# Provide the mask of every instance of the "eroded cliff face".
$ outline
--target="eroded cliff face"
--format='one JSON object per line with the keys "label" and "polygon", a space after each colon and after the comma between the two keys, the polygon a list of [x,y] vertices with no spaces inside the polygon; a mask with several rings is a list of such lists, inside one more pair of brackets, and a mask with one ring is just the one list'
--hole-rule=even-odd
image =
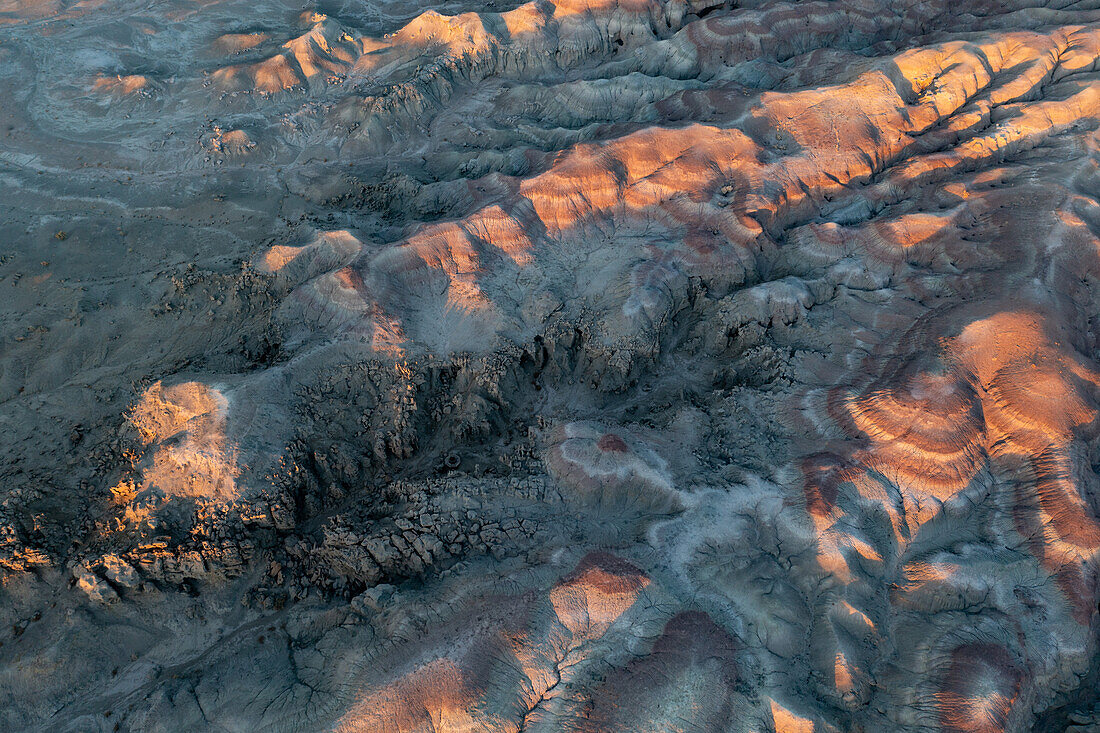
{"label": "eroded cliff face", "polygon": [[765,2],[549,0],[507,5],[326,2],[36,2],[10,0],[0,5],[0,715],[5,730],[668,731],[805,732],[1098,730],[1100,464],[1100,3],[984,0]]}

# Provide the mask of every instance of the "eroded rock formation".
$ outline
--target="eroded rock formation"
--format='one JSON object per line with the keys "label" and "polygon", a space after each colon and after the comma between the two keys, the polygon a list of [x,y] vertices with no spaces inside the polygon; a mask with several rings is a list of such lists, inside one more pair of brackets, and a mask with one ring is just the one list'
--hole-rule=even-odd
{"label": "eroded rock formation", "polygon": [[1097,552],[1100,548],[1100,3],[1039,0],[708,2],[704,0],[540,0],[523,4],[282,3],[278,0],[144,3],[0,1],[0,718],[4,730],[675,731],[807,733],[814,731],[1100,731]]}

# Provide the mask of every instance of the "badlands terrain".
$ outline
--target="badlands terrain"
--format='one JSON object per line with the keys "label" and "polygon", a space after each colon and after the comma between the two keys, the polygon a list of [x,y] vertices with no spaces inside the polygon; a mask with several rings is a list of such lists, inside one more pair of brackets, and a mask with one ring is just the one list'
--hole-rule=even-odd
{"label": "badlands terrain", "polygon": [[416,0],[0,0],[0,731],[135,731],[957,733],[1100,731],[1100,0]]}

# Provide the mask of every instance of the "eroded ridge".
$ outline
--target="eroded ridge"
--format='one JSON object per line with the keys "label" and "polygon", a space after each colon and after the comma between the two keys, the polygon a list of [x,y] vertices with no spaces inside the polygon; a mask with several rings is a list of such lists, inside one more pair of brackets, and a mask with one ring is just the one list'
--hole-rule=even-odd
{"label": "eroded ridge", "polygon": [[1097,729],[1100,367],[1095,316],[1100,306],[1100,5],[1087,2],[753,2],[553,0],[503,6],[323,3],[303,11],[276,3],[16,3],[0,7],[0,91],[18,102],[0,111],[0,198],[8,250],[0,251],[0,431],[0,616],[0,723],[13,730],[655,731],[1084,731]]}

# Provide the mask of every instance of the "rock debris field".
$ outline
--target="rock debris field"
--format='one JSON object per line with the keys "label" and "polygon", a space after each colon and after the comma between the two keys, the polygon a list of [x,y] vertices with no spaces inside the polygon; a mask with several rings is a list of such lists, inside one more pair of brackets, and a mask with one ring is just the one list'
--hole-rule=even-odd
{"label": "rock debris field", "polygon": [[0,729],[7,731],[312,731],[412,733],[914,733],[1099,732],[1100,714],[1100,0],[439,0],[434,5],[381,0],[0,0]]}

